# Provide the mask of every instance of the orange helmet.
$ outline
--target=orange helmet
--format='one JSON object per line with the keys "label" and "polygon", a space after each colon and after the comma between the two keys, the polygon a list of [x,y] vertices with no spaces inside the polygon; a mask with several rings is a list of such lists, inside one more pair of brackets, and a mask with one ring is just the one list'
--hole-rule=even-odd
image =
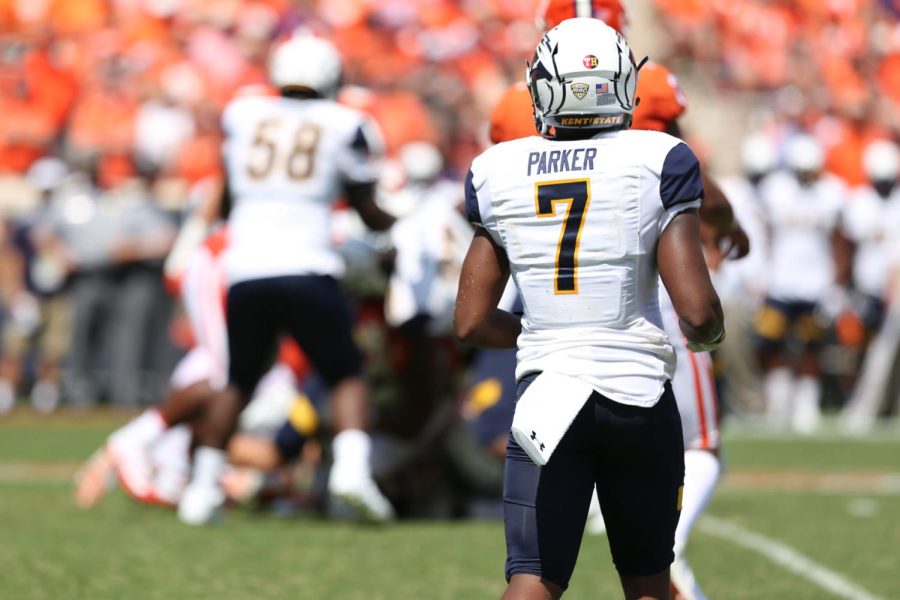
{"label": "orange helmet", "polygon": [[628,23],[627,14],[621,0],[543,0],[538,8],[536,23],[541,30],[548,30],[554,27],[566,19],[581,17],[595,18],[599,19],[625,36]]}
{"label": "orange helmet", "polygon": [[636,94],[640,101],[633,113],[632,129],[666,131],[671,123],[686,111],[686,100],[679,86],[677,78],[666,68],[658,64],[648,62],[641,70]]}
{"label": "orange helmet", "polygon": [[515,139],[536,135],[537,131],[534,122],[532,99],[524,83],[520,81],[510,86],[495,107],[491,115],[490,139],[494,144]]}

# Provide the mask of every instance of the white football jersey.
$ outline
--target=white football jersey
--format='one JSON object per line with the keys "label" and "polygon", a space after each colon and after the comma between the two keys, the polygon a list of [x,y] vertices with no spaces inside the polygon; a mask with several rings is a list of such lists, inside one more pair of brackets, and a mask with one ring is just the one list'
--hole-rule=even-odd
{"label": "white football jersey", "polygon": [[862,186],[855,190],[843,213],[842,224],[845,235],[857,245],[853,263],[853,283],[858,290],[868,295],[880,298],[884,295],[889,275],[893,267],[894,257],[894,248],[897,244],[897,236],[900,231],[900,189],[895,189],[889,197],[884,199],[870,186]]}
{"label": "white football jersey", "polygon": [[673,137],[659,132],[626,130],[601,133],[590,140],[554,141],[532,136],[492,146],[474,161],[466,184],[466,209],[470,221],[485,228],[508,255],[513,278],[524,306],[523,329],[518,341],[517,378],[534,371],[549,371],[580,378],[601,394],[624,404],[651,406],[657,402],[674,370],[674,352],[662,327],[658,299],[657,243],[661,234],[676,213],[699,206],[703,191],[697,159],[687,145]]}
{"label": "white football jersey", "polygon": [[224,157],[229,187],[234,203],[229,220],[231,241],[225,263],[229,283],[284,275],[323,274],[339,277],[343,272],[342,260],[331,244],[330,218],[333,204],[347,183],[371,183],[377,180],[381,140],[376,128],[362,113],[328,100],[300,100],[278,97],[245,97],[233,101],[225,109],[222,122],[225,134]]}
{"label": "white football jersey", "polygon": [[429,334],[446,336],[452,329],[452,317],[461,268],[472,234],[471,228],[458,209],[461,200],[460,187],[447,181],[428,186],[416,186],[412,194],[417,197],[414,209],[395,224],[391,231],[391,238],[396,254],[388,292],[385,298],[385,316],[389,325],[397,327],[417,316],[430,317]]}
{"label": "white football jersey", "polygon": [[835,177],[825,175],[811,185],[803,187],[794,175],[788,172],[775,172],[761,183],[760,194],[764,207],[763,211],[769,232],[770,246],[769,253],[770,259],[767,294],[774,299],[785,301],[819,302],[834,283],[835,275],[831,236],[838,224],[845,201],[845,188]]}
{"label": "white football jersey", "polygon": [[727,177],[719,182],[733,209],[735,218],[749,238],[750,248],[748,255],[738,260],[724,260],[713,275],[715,287],[723,304],[750,304],[761,301],[765,292],[768,264],[766,229],[762,214],[763,209],[758,188],[743,177]]}

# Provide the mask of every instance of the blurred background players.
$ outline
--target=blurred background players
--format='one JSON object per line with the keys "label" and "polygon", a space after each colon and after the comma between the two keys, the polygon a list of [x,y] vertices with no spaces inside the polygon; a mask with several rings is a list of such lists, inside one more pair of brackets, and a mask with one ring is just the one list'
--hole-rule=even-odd
{"label": "blurred background players", "polygon": [[771,174],[761,185],[760,195],[763,205],[772,261],[766,291],[766,301],[757,318],[756,327],[761,340],[760,362],[764,371],[769,417],[773,426],[783,428],[790,427],[800,433],[810,433],[818,427],[821,416],[818,354],[823,340],[822,313],[826,311],[836,314],[845,298],[846,271],[837,267],[835,242],[846,199],[844,188],[836,178],[822,173],[825,156],[819,143],[809,136],[799,135],[791,139],[786,149],[787,169]]}
{"label": "blurred background players", "polygon": [[[219,0],[39,2],[8,0],[0,4],[0,216],[5,232],[0,314],[4,410],[29,402],[46,410],[62,407],[60,419],[70,419],[68,408],[129,404],[114,397],[109,370],[116,336],[103,334],[111,314],[128,314],[116,276],[103,283],[109,295],[94,304],[79,286],[85,269],[71,270],[62,236],[88,229],[85,207],[115,208],[84,189],[115,189],[129,180],[143,182],[149,203],[174,226],[187,202],[206,188],[215,188],[221,174],[219,117],[226,103],[247,88],[265,89],[266,60],[273,43],[303,24],[328,37],[347,58],[341,100],[372,115],[384,133],[388,157],[381,190],[401,186],[400,150],[409,142],[427,142],[443,155],[440,182],[460,182],[471,159],[486,143],[488,114],[534,50],[536,1],[422,2]],[[710,172],[720,179],[748,236],[762,240],[747,214],[767,215],[758,197],[760,172],[782,168],[788,143],[797,133],[813,135],[825,153],[824,171],[840,178],[849,188],[870,185],[863,155],[873,140],[897,141],[900,130],[898,12],[891,2],[776,2],[745,0],[726,2],[627,2],[630,42],[676,74],[692,106],[680,119],[683,132]],[[428,449],[398,469],[399,479],[418,484],[416,502],[403,504],[403,514],[465,514],[470,488],[441,462],[452,432],[471,427],[487,440],[500,429],[504,402],[495,402],[499,385],[455,345],[444,345],[438,364],[451,364],[441,403],[411,408],[397,394],[399,366],[413,366],[396,333],[382,324],[385,277],[377,267],[347,272],[346,284],[367,289],[358,332],[375,376],[377,429],[404,432],[403,444]],[[764,243],[754,243],[750,258],[721,264],[715,280],[729,316],[729,337],[715,357],[723,418],[736,428],[767,427],[758,357],[747,348],[756,335],[750,318],[764,298],[773,259]],[[874,387],[857,380],[861,364],[881,364],[880,373],[891,376],[896,353],[892,340],[895,318],[869,322],[852,283],[832,312],[819,314],[823,335],[817,362],[822,381],[822,409],[827,415],[857,404],[846,400]],[[140,349],[140,405],[159,398],[177,355],[192,346],[182,315],[157,288],[146,340],[155,350]],[[858,249],[853,268],[871,281],[883,259],[863,258],[888,249],[874,239],[875,229],[845,231]],[[880,376],[884,391],[861,432],[890,423],[897,383]],[[81,306],[93,306],[96,327],[76,326],[71,317],[75,290]],[[464,381],[486,381],[460,400],[462,417],[453,412],[450,399]],[[428,444],[412,431],[433,417]],[[885,311],[894,315],[896,293],[888,286]],[[159,274],[159,259],[144,261],[141,269]],[[114,386],[132,397],[134,379]],[[762,143],[744,153],[744,139],[751,138]],[[573,5],[603,10],[600,1]],[[124,355],[134,364],[138,343]],[[828,435],[832,426],[827,418],[820,431]],[[522,135],[534,131],[527,117]]]}
{"label": "blurred background players", "polygon": [[333,442],[334,460],[329,477],[330,494],[359,508],[369,519],[386,520],[394,513],[372,478],[370,461],[371,443],[368,435],[370,391],[362,376],[362,358],[351,336],[352,318],[335,277],[340,275],[344,265],[331,245],[329,221],[333,204],[342,193],[369,228],[387,230],[395,220],[375,205],[374,192],[381,147],[376,133],[363,115],[334,102],[341,76],[341,58],[329,41],[303,35],[290,38],[272,52],[269,78],[280,91],[281,97],[247,97],[233,101],[224,112],[226,188],[232,206],[229,217],[230,245],[224,262],[228,281],[227,318],[229,357],[229,385],[209,406],[199,422],[192,480],[179,503],[179,517],[188,524],[207,524],[217,519],[225,497],[219,484],[226,465],[225,448],[236,427],[240,413],[266,369],[281,334],[293,336],[330,389],[332,414],[336,432]]}
{"label": "blurred background players", "polygon": [[741,145],[740,160],[741,173],[721,178],[721,186],[750,242],[749,254],[740,260],[725,260],[720,262],[713,276],[729,326],[729,335],[715,354],[720,370],[728,372],[727,380],[720,381],[728,398],[728,410],[748,415],[764,412],[766,404],[756,353],[756,339],[753,333],[753,321],[764,299],[767,273],[768,245],[763,220],[763,207],[760,197],[760,184],[776,167],[778,159],[775,145],[762,134],[747,137]]}
{"label": "blurred background players", "polygon": [[900,278],[900,243],[895,232],[900,231],[900,189],[896,186],[900,172],[900,152],[894,143],[878,139],[868,145],[863,156],[863,164],[870,183],[857,188],[846,208],[842,225],[851,244],[852,283],[861,295],[857,303],[862,309],[863,341],[867,346],[860,376],[842,415],[843,425],[847,431],[862,434],[871,430],[880,412],[897,405],[895,359],[900,349],[900,326],[897,295]]}

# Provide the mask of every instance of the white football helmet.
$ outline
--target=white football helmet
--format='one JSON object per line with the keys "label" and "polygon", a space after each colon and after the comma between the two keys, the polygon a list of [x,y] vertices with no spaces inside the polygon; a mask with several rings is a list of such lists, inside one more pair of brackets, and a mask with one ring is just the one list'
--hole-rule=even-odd
{"label": "white football helmet", "polygon": [[341,79],[341,58],[336,48],[329,41],[307,34],[300,34],[292,37],[275,48],[270,57],[268,65],[269,76],[272,83],[280,89],[307,89],[313,91],[323,98],[335,98]]}
{"label": "white football helmet", "polygon": [[900,153],[896,144],[886,140],[877,140],[868,144],[863,153],[863,165],[867,175],[871,181],[895,181],[900,173]]}
{"label": "white football helmet", "polygon": [[762,134],[753,134],[744,140],[741,147],[741,163],[744,173],[751,176],[758,175],[763,175],[775,169],[778,157],[777,152],[774,146],[768,138]]}
{"label": "white football helmet", "polygon": [[427,142],[418,141],[406,144],[399,150],[399,158],[404,171],[409,182],[414,183],[427,183],[437,178],[444,166],[444,161],[440,151],[435,145]]}
{"label": "white football helmet", "polygon": [[627,43],[621,35],[598,19],[586,18],[566,19],[545,34],[536,48],[532,63],[526,68],[526,81],[533,101],[536,126],[543,135],[549,134],[550,128],[579,128],[594,129],[628,127],[636,104],[635,94],[639,68]]}
{"label": "white football helmet", "polygon": [[790,138],[786,145],[785,152],[785,160],[788,168],[796,172],[819,173],[822,169],[825,162],[825,155],[821,144],[813,137],[807,134],[797,134]]}

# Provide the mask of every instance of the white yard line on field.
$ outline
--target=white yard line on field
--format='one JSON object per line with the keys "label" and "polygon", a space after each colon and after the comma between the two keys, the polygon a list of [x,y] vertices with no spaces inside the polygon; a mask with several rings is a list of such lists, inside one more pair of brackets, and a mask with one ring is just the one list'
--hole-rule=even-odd
{"label": "white yard line on field", "polygon": [[881,600],[844,576],[820,564],[791,547],[783,543],[755,532],[733,522],[708,515],[699,520],[698,529],[702,532],[719,538],[758,553],[778,565],[837,597],[853,600]]}

